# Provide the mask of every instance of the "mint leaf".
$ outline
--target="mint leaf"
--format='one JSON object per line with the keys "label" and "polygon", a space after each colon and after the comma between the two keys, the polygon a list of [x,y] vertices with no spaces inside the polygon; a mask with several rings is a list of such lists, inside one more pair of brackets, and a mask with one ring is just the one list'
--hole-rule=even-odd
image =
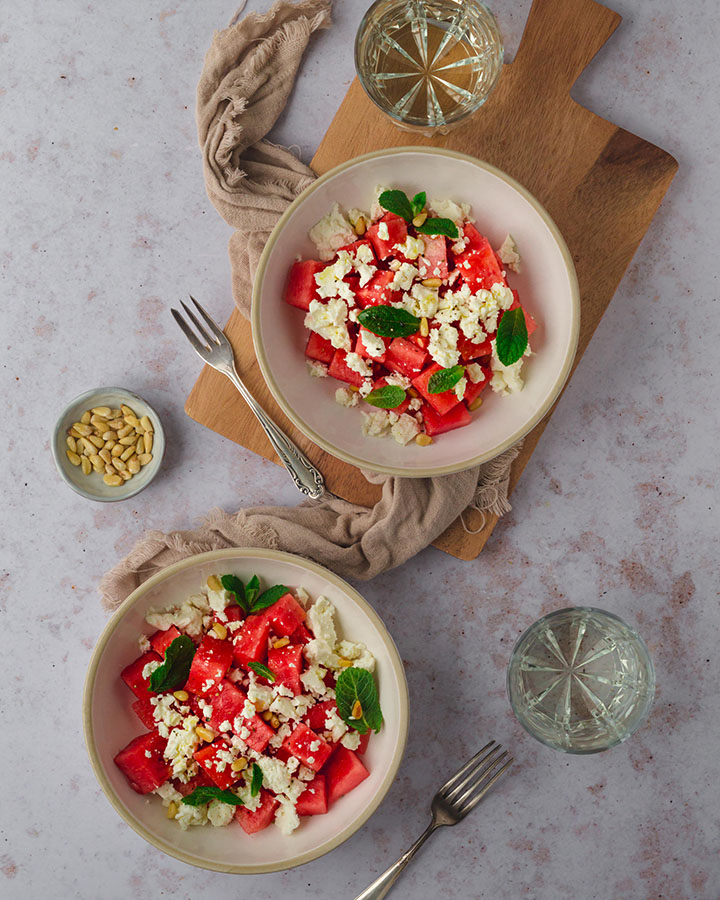
{"label": "mint leaf", "polygon": [[164,662],[151,673],[150,679],[149,690],[156,692],[168,691],[179,687],[184,684],[187,680],[196,648],[190,637],[182,635],[173,640],[165,651]]}
{"label": "mint leaf", "polygon": [[[383,716],[381,710],[377,689],[373,675],[365,669],[351,667],[343,670],[339,676],[335,687],[337,708],[340,716],[347,725],[362,734],[372,730],[379,732],[383,722]],[[353,710],[359,700],[361,711],[359,718],[353,718]]]}
{"label": "mint leaf", "polygon": [[244,806],[243,802],[239,797],[229,790],[222,790],[215,786],[200,786],[184,797],[181,802],[194,807],[203,805],[213,800],[218,800],[229,805]]}
{"label": "mint leaf", "polygon": [[503,365],[509,366],[520,360],[528,346],[528,336],[526,322],[523,310],[520,306],[504,312],[497,329],[496,342],[496,350],[498,358]]}
{"label": "mint leaf", "polygon": [[250,789],[251,797],[257,796],[263,784],[263,771],[257,763],[253,763],[251,785]]}
{"label": "mint leaf", "polygon": [[366,402],[375,407],[383,409],[393,409],[401,405],[406,400],[406,391],[397,385],[386,385],[374,390],[365,398]]}
{"label": "mint leaf", "polygon": [[254,607],[254,602],[260,590],[260,583],[257,575],[253,575],[252,577],[245,587],[245,597],[249,611],[252,611]]}
{"label": "mint leaf", "polygon": [[225,590],[234,594],[236,602],[246,613],[250,610],[246,600],[246,596],[245,587],[242,581],[238,576],[231,574],[227,574],[220,577],[221,584]]}
{"label": "mint leaf", "polygon": [[425,208],[426,202],[426,192],[420,192],[413,197],[411,201],[411,205],[414,215],[418,215]]}
{"label": "mint leaf", "polygon": [[465,370],[462,365],[456,365],[450,368],[441,369],[432,374],[428,382],[428,393],[433,394],[438,394],[453,389],[463,376]]}
{"label": "mint leaf", "polygon": [[265,679],[269,682],[272,683],[276,681],[276,676],[271,669],[259,662],[252,661],[248,663],[249,668],[257,675]]}
{"label": "mint leaf", "polygon": [[379,204],[385,209],[390,212],[400,216],[408,222],[411,222],[413,215],[413,210],[410,202],[407,196],[403,191],[397,190],[390,190],[382,192],[378,199]]}
{"label": "mint leaf", "polygon": [[456,224],[452,220],[445,218],[427,218],[423,224],[415,229],[420,233],[425,234],[430,236],[435,235],[443,235],[450,238],[457,238],[459,234]]}
{"label": "mint leaf", "polygon": [[251,612],[255,612],[269,607],[287,593],[289,589],[283,585],[275,585],[265,591],[252,603]]}
{"label": "mint leaf", "polygon": [[420,326],[420,319],[403,309],[385,305],[368,306],[360,312],[357,319],[362,326],[376,335],[386,337],[407,337],[417,332]]}

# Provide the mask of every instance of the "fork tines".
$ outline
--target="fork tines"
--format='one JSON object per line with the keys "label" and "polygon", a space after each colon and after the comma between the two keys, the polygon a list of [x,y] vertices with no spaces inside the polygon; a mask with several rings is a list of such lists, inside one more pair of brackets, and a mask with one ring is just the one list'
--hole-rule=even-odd
{"label": "fork tines", "polygon": [[461,815],[468,813],[482,798],[499,778],[507,771],[513,761],[508,751],[503,751],[501,745],[492,740],[477,753],[445,784],[440,788],[439,795]]}
{"label": "fork tines", "polygon": [[222,346],[229,346],[229,342],[220,328],[208,313],[190,294],[190,299],[209,329],[209,333],[192,310],[181,300],[181,304],[187,316],[194,325],[204,344],[198,338],[180,312],[176,308],[171,308],[171,313],[197,353],[201,355],[209,353],[212,349]]}

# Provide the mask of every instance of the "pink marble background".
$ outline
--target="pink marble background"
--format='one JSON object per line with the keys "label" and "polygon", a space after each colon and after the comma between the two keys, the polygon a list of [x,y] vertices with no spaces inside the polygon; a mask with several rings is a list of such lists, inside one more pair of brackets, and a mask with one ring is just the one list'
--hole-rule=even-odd
{"label": "pink marble background", "polygon": [[[130,0],[112,3],[26,1],[6,7],[0,26],[2,358],[0,400],[6,432],[0,610],[3,787],[0,805],[0,897],[9,899],[166,897],[352,898],[424,829],[431,793],[455,766],[491,736],[511,747],[518,761],[513,773],[461,827],[438,834],[396,888],[393,896],[553,900],[714,900],[720,896],[717,653],[720,626],[718,514],[718,225],[717,10],[706,0],[685,11],[671,0],[616,1],[624,24],[573,89],[577,101],[672,151],[682,167],[513,497],[514,508],[477,562],[464,563],[432,550],[361,589],[386,619],[407,664],[413,716],[407,757],[383,807],[361,831],[330,856],[288,873],[239,879],[194,870],[161,855],[126,827],[103,797],[88,764],[81,733],[80,696],[89,654],[106,620],[95,589],[98,579],[144,528],[188,527],[208,508],[297,501],[283,472],[186,419],[181,408],[199,367],[168,314],[168,306],[192,290],[221,319],[231,310],[225,227],[205,197],[193,121],[194,87],[210,35],[230,19],[233,5],[214,0],[165,6]],[[599,756],[572,758],[550,751],[526,736],[511,716],[504,690],[504,670],[515,637],[540,614],[574,602],[605,606],[639,626],[653,653],[658,679],[657,703],[647,725],[626,744]],[[100,384],[123,384],[145,396],[161,412],[170,442],[164,471],[147,491],[123,505],[96,506],[71,493],[57,477],[49,451],[50,428],[63,405],[76,394]],[[337,0],[335,29],[314,39],[290,107],[274,135],[309,159],[353,76],[351,41],[366,3]],[[530,4],[498,0],[493,4],[513,54]]]}

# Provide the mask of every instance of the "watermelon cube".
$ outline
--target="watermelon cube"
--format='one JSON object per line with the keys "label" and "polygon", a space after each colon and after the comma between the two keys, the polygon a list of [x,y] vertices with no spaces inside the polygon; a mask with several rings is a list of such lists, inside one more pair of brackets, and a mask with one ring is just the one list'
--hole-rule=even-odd
{"label": "watermelon cube", "polygon": [[265,750],[269,741],[275,733],[271,726],[266,723],[258,714],[249,719],[245,719],[243,723],[250,733],[245,739],[249,748],[261,753]]}
{"label": "watermelon cube", "polygon": [[264,662],[267,654],[267,646],[270,633],[270,624],[265,616],[261,614],[248,616],[241,629],[235,635],[233,642],[233,658],[236,664],[246,667],[250,661]]}
{"label": "watermelon cube", "polygon": [[273,820],[280,802],[265,789],[261,789],[261,803],[255,811],[250,811],[244,807],[237,807],[234,815],[236,819],[247,834],[253,834],[262,830],[269,826]]}
{"label": "watermelon cube", "polygon": [[368,744],[370,739],[371,732],[369,731],[360,736],[360,742],[355,752],[361,756],[366,753]]}
{"label": "watermelon cube", "polygon": [[266,610],[265,614],[271,625],[271,629],[275,634],[283,636],[291,635],[305,621],[306,615],[305,611],[293,595],[289,592],[282,596]]}
{"label": "watermelon cube", "polygon": [[373,258],[369,262],[370,265],[374,265],[376,261],[372,243],[369,239],[363,238],[342,247],[337,251],[343,250],[355,255],[361,247],[366,246],[370,249],[373,254]]}
{"label": "watermelon cube", "polygon": [[150,695],[134,701],[132,705],[133,710],[146,728],[151,729],[155,729],[157,724],[154,717],[154,707],[150,701]]}
{"label": "watermelon cube", "polygon": [[[370,359],[374,362],[379,363],[383,363],[385,360],[385,351],[379,356],[371,357],[367,350],[362,337],[363,332],[368,333],[367,330],[361,327],[359,330],[358,337],[353,351],[363,358]],[[380,339],[383,343],[386,351],[390,340],[389,338],[380,337]]]}
{"label": "watermelon cube", "polygon": [[483,366],[482,369],[485,376],[484,380],[475,383],[468,379],[466,388],[463,399],[468,405],[479,396],[479,395],[490,383],[492,373],[489,367]]}
{"label": "watermelon cube", "polygon": [[304,645],[313,639],[313,635],[307,629],[304,624],[301,624],[291,636],[291,643]]}
{"label": "watermelon cube", "polygon": [[343,349],[336,350],[328,370],[329,375],[341,381],[357,386],[362,386],[365,377],[349,367],[345,362],[347,354]]}
{"label": "watermelon cube", "polygon": [[413,380],[413,385],[423,397],[441,416],[444,415],[456,406],[460,401],[453,389],[448,390],[441,393],[435,394],[430,393],[428,388],[430,379],[434,373],[442,370],[442,367],[435,362]]}
{"label": "watermelon cube", "polygon": [[426,404],[422,408],[425,430],[430,437],[435,436],[451,430],[466,426],[471,422],[471,416],[466,407],[462,404],[457,405],[444,415],[440,415],[434,408]]}
{"label": "watermelon cube", "polygon": [[328,810],[328,802],[326,777],[322,774],[318,774],[308,785],[304,792],[299,796],[296,802],[296,811],[299,816],[325,814]]}
{"label": "watermelon cube", "polygon": [[455,257],[457,268],[460,272],[463,279],[473,290],[484,289],[490,290],[495,283],[506,284],[502,267],[487,238],[480,234],[470,223],[464,226],[464,235],[470,242],[464,251]]}
{"label": "watermelon cube", "polygon": [[[392,213],[388,212],[376,223],[367,230],[367,236],[372,244],[378,259],[383,260],[393,255],[393,249],[396,244],[402,244],[406,241],[408,233],[407,225],[404,219]],[[388,238],[380,237],[380,230],[384,232],[387,227]],[[386,227],[381,230],[381,223]]]}
{"label": "watermelon cube", "polygon": [[311,332],[305,351],[305,355],[309,358],[323,363],[328,364],[332,361],[335,351],[330,341],[327,340],[315,332]]}
{"label": "watermelon cube", "polygon": [[308,312],[312,299],[319,299],[317,292],[317,286],[314,276],[327,267],[328,263],[314,260],[295,261],[290,270],[284,296],[285,302]]}
{"label": "watermelon cube", "polygon": [[403,338],[395,338],[391,343],[386,354],[385,366],[392,371],[400,373],[412,378],[421,372],[427,358],[427,351],[410,340]]}
{"label": "watermelon cube", "polygon": [[230,722],[231,730],[235,730],[233,726],[236,717],[241,715],[247,698],[244,692],[231,682],[225,679],[220,684],[217,690],[210,699],[212,711],[209,721],[210,727],[217,732],[221,731],[220,726],[225,722]]}
{"label": "watermelon cube", "polygon": [[186,796],[198,787],[213,786],[213,782],[204,770],[200,769],[196,775],[191,778],[188,782],[183,782],[178,779],[173,779],[172,783],[175,788],[182,796]]}
{"label": "watermelon cube", "polygon": [[460,333],[458,337],[457,347],[460,353],[462,362],[468,362],[481,357],[490,355],[492,352],[492,341],[489,336],[485,341],[478,343],[470,340],[464,334]]}
{"label": "watermelon cube", "polygon": [[216,615],[216,620],[223,622],[234,622],[242,620],[244,617],[244,611],[237,605],[227,606],[223,611],[225,618],[221,620]]}
{"label": "watermelon cube", "polygon": [[369,773],[355,752],[349,750],[340,744],[336,749],[326,769],[326,775],[328,787],[328,801],[330,805],[340,797],[346,794],[368,777]]}
{"label": "watermelon cube", "polygon": [[374,274],[370,280],[363,286],[358,286],[355,291],[355,299],[359,306],[366,307],[376,305],[387,305],[401,298],[401,291],[389,287],[395,276],[394,271],[380,270]]}
{"label": "watermelon cube", "polygon": [[218,788],[222,790],[227,789],[240,779],[240,773],[234,772],[228,759],[231,754],[228,744],[224,739],[220,738],[194,752],[194,758]]}
{"label": "watermelon cube", "polygon": [[300,722],[285,741],[284,746],[289,752],[309,768],[316,772],[320,771],[330,757],[333,751],[332,746],[305,724]]}
{"label": "watermelon cube", "polygon": [[334,700],[326,700],[315,704],[308,712],[306,718],[307,725],[313,730],[320,733],[326,729],[326,717],[328,712],[338,709]]}
{"label": "watermelon cube", "polygon": [[302,672],[302,646],[289,644],[287,646],[276,649],[270,649],[268,653],[268,666],[275,675],[277,682],[284,684],[295,694],[302,694],[302,685],[300,681],[300,676]]}
{"label": "watermelon cube", "polygon": [[150,643],[153,649],[159,656],[164,658],[165,652],[172,642],[174,640],[182,634],[173,624],[169,629],[162,631],[157,631],[150,639]]}
{"label": "watermelon cube", "polygon": [[150,679],[143,675],[143,670],[148,663],[156,661],[160,662],[161,658],[158,654],[151,650],[149,650],[121,671],[121,678],[139,699],[145,699],[154,694],[149,688],[150,683]]}
{"label": "watermelon cube", "polygon": [[233,657],[233,644],[228,640],[219,640],[212,632],[203,637],[194,655],[185,689],[201,696],[207,696],[213,693],[226,674],[231,664]]}
{"label": "watermelon cube", "polygon": [[140,794],[148,794],[167,781],[170,774],[170,765],[163,759],[163,754],[167,741],[159,736],[156,730],[135,738],[122,750],[114,758],[114,762],[127,778],[133,790]]}
{"label": "watermelon cube", "polygon": [[444,279],[448,277],[447,249],[447,244],[444,235],[430,236],[421,236],[425,246],[425,251],[420,257],[418,263],[419,271],[421,278],[437,278]]}
{"label": "watermelon cube", "polygon": [[537,329],[537,323],[535,320],[521,304],[519,300],[519,295],[516,290],[512,290],[514,298],[513,304],[511,305],[510,309],[514,309],[518,307],[522,307],[525,318],[528,335],[529,336]]}

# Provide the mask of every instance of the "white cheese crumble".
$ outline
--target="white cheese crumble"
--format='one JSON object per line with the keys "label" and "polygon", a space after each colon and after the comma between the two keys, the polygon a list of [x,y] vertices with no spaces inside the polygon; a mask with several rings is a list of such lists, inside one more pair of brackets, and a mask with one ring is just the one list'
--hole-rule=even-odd
{"label": "white cheese crumble", "polygon": [[365,398],[372,392],[373,388],[373,382],[371,378],[367,378],[359,388],[358,392],[361,398]]}
{"label": "white cheese crumble", "polygon": [[459,225],[466,221],[473,221],[470,217],[470,205],[463,203],[459,204],[449,199],[431,199],[429,205],[432,211],[440,218],[447,218]]}
{"label": "white cheese crumble", "polygon": [[306,362],[306,367],[308,374],[312,377],[316,377],[320,378],[328,376],[328,366],[318,361],[308,359]]}
{"label": "white cheese crumble", "polygon": [[510,270],[519,274],[521,271],[521,259],[516,242],[512,235],[508,233],[500,247],[497,251],[497,254],[500,259]]}
{"label": "white cheese crumble", "polygon": [[368,355],[373,358],[380,357],[385,353],[385,344],[382,337],[374,334],[366,329],[360,329],[360,336],[363,346]]}
{"label": "white cheese crumble", "polygon": [[444,368],[449,368],[457,364],[459,360],[459,352],[457,348],[458,332],[456,328],[443,322],[438,329],[431,329],[428,350],[428,351],[433,360],[439,365]]}
{"label": "white cheese crumble", "polygon": [[222,588],[220,591],[208,590],[208,602],[210,607],[214,612],[219,620],[223,622],[227,622],[227,616],[225,613],[225,609],[234,603],[234,594]]}
{"label": "white cheese crumble", "polygon": [[359,393],[351,391],[346,388],[338,388],[335,392],[335,400],[339,405],[350,408],[357,406],[359,402]]}
{"label": "white cheese crumble", "polygon": [[258,760],[258,764],[263,774],[263,786],[277,794],[284,793],[290,786],[291,777],[284,762],[276,758],[263,756]]}
{"label": "white cheese crumble", "polygon": [[160,611],[151,609],[146,616],[146,622],[159,630],[166,630],[174,625],[181,631],[191,635],[198,635],[202,632],[206,617],[210,614],[211,610],[206,594],[197,594],[188,598],[178,607],[174,607],[168,610]]}
{"label": "white cheese crumble", "polygon": [[476,363],[471,363],[466,366],[465,373],[472,383],[476,384],[485,380],[485,375],[480,365]]}
{"label": "white cheese crumble", "polygon": [[389,239],[389,232],[388,227],[386,222],[380,222],[378,226],[378,236],[381,240],[388,241]]}
{"label": "white cheese crumble", "polygon": [[490,382],[490,386],[494,392],[504,395],[514,394],[519,392],[523,389],[524,383],[520,375],[523,363],[523,358],[519,359],[517,362],[510,366],[504,366],[497,357],[495,342],[493,340],[492,347],[491,367],[493,372]]}
{"label": "white cheese crumble", "polygon": [[332,346],[337,349],[350,350],[350,339],[346,324],[348,311],[346,303],[341,298],[331,298],[325,304],[315,299],[311,300],[309,309],[304,321],[305,327],[331,342]]}
{"label": "white cheese crumble", "polygon": [[150,702],[153,707],[153,717],[157,725],[159,734],[164,738],[168,738],[171,729],[181,724],[185,715],[191,711],[188,706],[178,706],[177,702],[172,694],[166,694],[161,696],[154,696],[150,698]]}
{"label": "white cheese crumble", "polygon": [[[325,722],[325,730],[330,734],[332,742],[335,743],[341,739],[349,729],[340,717],[335,709],[331,709],[327,711]],[[311,744],[310,751],[316,749]]]}
{"label": "white cheese crumble", "polygon": [[356,353],[354,352],[350,352],[346,354],[345,362],[348,368],[364,377],[372,377],[372,366]]}
{"label": "white cheese crumble", "polygon": [[421,239],[408,235],[404,243],[394,245],[393,249],[395,253],[402,254],[408,260],[416,259],[424,253],[425,245]]}
{"label": "white cheese crumble", "polygon": [[404,446],[414,439],[419,432],[420,428],[415,418],[405,413],[403,413],[391,427],[391,435],[396,442]]}
{"label": "white cheese crumble", "polygon": [[415,279],[419,277],[419,270],[409,262],[402,262],[396,269],[392,280],[388,286],[391,289],[400,289],[404,291],[409,291],[412,286]]}
{"label": "white cheese crumble", "polygon": [[173,777],[186,782],[197,773],[197,762],[192,758],[200,740],[194,731],[199,722],[198,716],[189,716],[184,719],[182,727],[174,728],[170,733],[163,757],[171,763]]}
{"label": "white cheese crumble", "polygon": [[386,376],[385,381],[390,385],[395,385],[405,390],[409,388],[411,384],[410,378],[400,373],[393,372]]}
{"label": "white cheese crumble", "polygon": [[255,673],[250,673],[250,684],[247,690],[247,697],[253,704],[258,703],[263,709],[267,709],[273,701],[274,696],[270,687],[257,683]]}
{"label": "white cheese crumble", "polygon": [[340,657],[347,659],[352,661],[354,667],[367,669],[368,671],[373,672],[375,667],[375,661],[374,657],[363,642],[356,642],[341,640],[337,646],[336,651]]}
{"label": "white cheese crumble", "polygon": [[348,731],[341,739],[341,744],[348,749],[354,751],[358,749],[360,742],[360,734],[356,731]]}
{"label": "white cheese crumble", "polygon": [[371,207],[371,218],[374,220],[382,217],[386,212],[379,202],[380,195],[385,192],[391,190],[389,186],[379,184],[375,186],[373,194],[374,198]]}
{"label": "white cheese crumble", "polygon": [[141,634],[138,640],[139,649],[142,654],[150,650],[152,646],[149,639],[147,635]]}
{"label": "white cheese crumble", "polygon": [[403,295],[403,304],[407,310],[416,316],[430,318],[434,316],[438,308],[439,301],[438,288],[427,287],[417,282],[412,285],[411,293]]}
{"label": "white cheese crumble", "polygon": [[362,427],[362,432],[365,437],[380,437],[386,435],[396,420],[397,422],[397,416],[382,409],[377,409],[370,412],[362,412],[364,420]]}
{"label": "white cheese crumble", "polygon": [[[318,665],[312,664],[305,672],[301,674],[300,679],[305,690],[320,697],[324,697],[327,687],[323,679],[327,670]],[[327,651],[328,656],[333,651]],[[315,650],[311,650],[311,654],[315,652]]]}
{"label": "white cheese crumble", "polygon": [[463,375],[456,384],[454,388],[454,391],[458,400],[463,400],[467,386],[467,378]]}
{"label": "white cheese crumble", "polygon": [[300,820],[293,801],[283,797],[278,797],[280,805],[276,811],[274,822],[282,834],[287,835],[291,834],[300,824]]}
{"label": "white cheese crumble", "polygon": [[164,663],[159,660],[154,660],[149,662],[143,667],[142,672],[142,677],[145,679],[149,679],[153,672],[159,668]]}
{"label": "white cheese crumble", "polygon": [[356,236],[350,223],[340,210],[339,204],[335,203],[330,212],[316,223],[308,234],[316,247],[321,260],[328,260],[332,258],[336,250],[354,240]]}
{"label": "white cheese crumble", "polygon": [[230,823],[233,819],[235,807],[219,800],[213,800],[208,804],[207,815],[208,820],[214,827],[221,827]]}

